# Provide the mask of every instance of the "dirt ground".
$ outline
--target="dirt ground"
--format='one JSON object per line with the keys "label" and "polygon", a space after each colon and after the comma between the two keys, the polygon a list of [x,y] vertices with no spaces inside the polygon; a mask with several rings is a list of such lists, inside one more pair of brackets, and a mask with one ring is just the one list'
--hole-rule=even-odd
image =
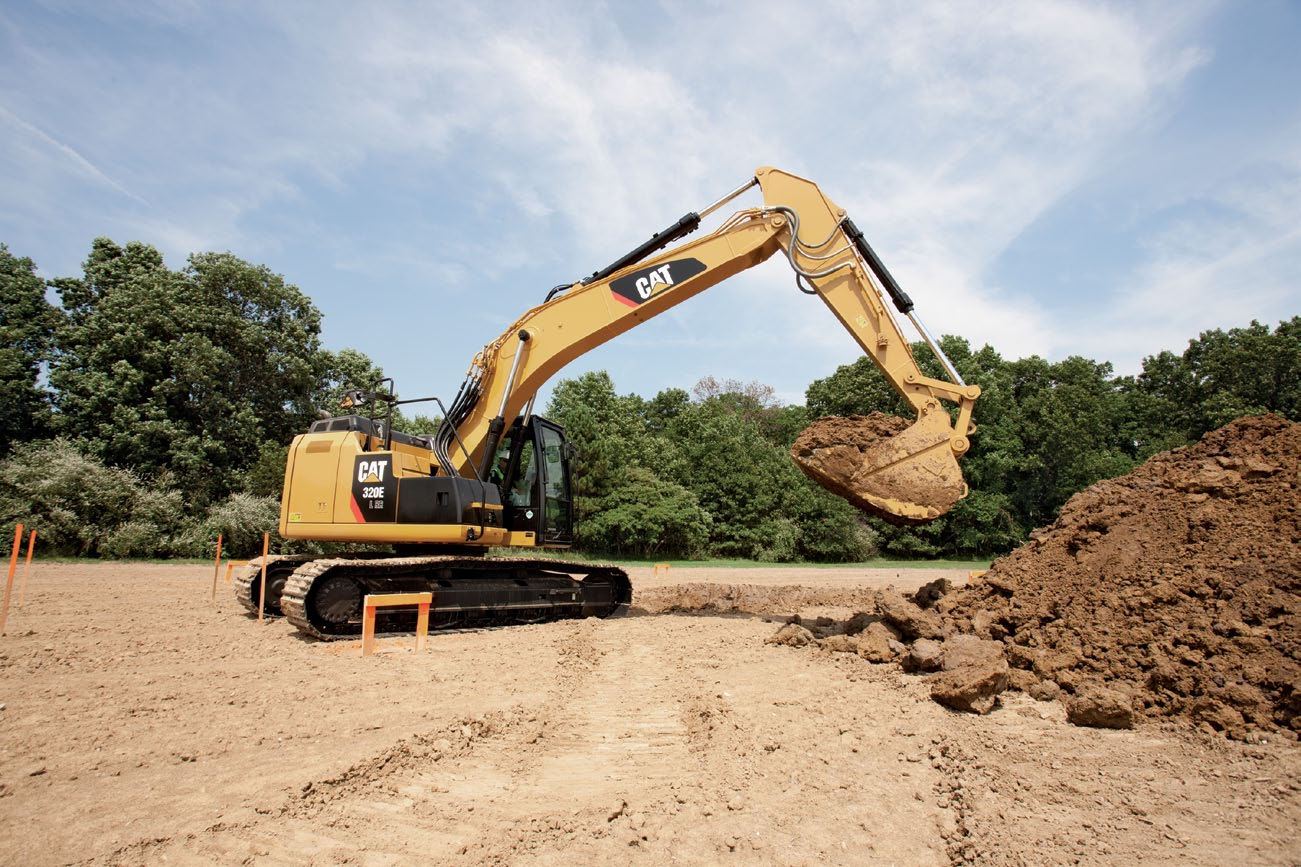
{"label": "dirt ground", "polygon": [[722,864],[794,865],[1301,864],[1301,746],[1281,736],[1248,743],[1149,718],[1127,732],[1067,725],[1061,705],[1009,692],[990,716],[961,715],[932,702],[922,679],[849,655],[764,645],[776,622],[792,614],[847,616],[879,586],[912,590],[943,572],[845,569],[675,570],[667,577],[633,569],[636,609],[623,618],[435,634],[422,654],[410,636],[386,637],[378,655],[362,659],[356,641],[330,644],[301,639],[283,620],[260,624],[242,611],[225,583],[210,602],[211,567],[36,562],[23,606],[12,609],[0,656],[0,862],[30,865]]}

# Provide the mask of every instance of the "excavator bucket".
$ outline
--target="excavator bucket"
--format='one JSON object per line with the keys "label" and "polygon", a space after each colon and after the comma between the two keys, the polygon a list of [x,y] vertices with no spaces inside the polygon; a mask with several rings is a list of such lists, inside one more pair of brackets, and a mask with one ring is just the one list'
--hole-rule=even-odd
{"label": "excavator bucket", "polygon": [[799,435],[790,454],[803,472],[823,487],[864,510],[895,524],[921,524],[938,518],[968,493],[951,442],[955,434],[948,414],[936,407],[911,424],[905,419],[877,413],[868,416],[828,417],[816,420]]}

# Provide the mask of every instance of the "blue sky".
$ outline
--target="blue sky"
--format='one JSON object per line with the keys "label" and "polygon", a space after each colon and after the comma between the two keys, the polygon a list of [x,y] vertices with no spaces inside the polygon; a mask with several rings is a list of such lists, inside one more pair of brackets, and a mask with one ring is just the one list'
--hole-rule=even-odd
{"label": "blue sky", "polygon": [[[323,310],[326,346],[364,350],[411,396],[454,393],[473,355],[555,285],[590,274],[671,222],[740,185],[762,164],[809,176],[847,210],[904,286],[930,330],[992,345],[1007,357],[1083,355],[1136,373],[1145,355],[1182,348],[1200,332],[1301,314],[1301,4],[1294,2],[733,2],[588,3],[74,2],[9,2],[0,7],[0,239],[51,277],[77,274],[95,236],[153,243],[177,269],[192,251],[226,250],[285,275]],[[807,384],[855,358],[858,350],[819,302],[798,292],[780,256],[586,355],[561,375],[606,368],[621,392],[689,388],[703,375],[769,383],[785,401],[801,401]]]}

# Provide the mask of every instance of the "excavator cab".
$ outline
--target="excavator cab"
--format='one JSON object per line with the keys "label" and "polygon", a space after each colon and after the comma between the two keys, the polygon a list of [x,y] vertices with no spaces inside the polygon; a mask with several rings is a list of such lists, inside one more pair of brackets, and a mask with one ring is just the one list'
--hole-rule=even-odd
{"label": "excavator cab", "polygon": [[496,464],[489,478],[498,484],[504,509],[504,524],[512,532],[532,532],[541,546],[569,546],[573,540],[573,501],[570,463],[574,450],[565,437],[563,428],[542,417],[532,415],[526,421],[518,418],[497,452]]}

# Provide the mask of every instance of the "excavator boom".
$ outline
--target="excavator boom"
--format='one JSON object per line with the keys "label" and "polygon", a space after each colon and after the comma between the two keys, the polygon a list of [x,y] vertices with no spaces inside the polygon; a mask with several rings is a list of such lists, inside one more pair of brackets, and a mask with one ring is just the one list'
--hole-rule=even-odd
{"label": "excavator boom", "polygon": [[[907,430],[885,434],[873,422],[816,422],[797,442],[792,455],[801,469],[819,484],[868,511],[902,523],[932,520],[945,512],[967,491],[956,458],[968,450],[972,408],[980,389],[964,383],[914,314],[911,299],[900,289],[851,220],[813,182],[768,166],[757,170],[753,179],[699,213],[692,213],[592,277],[555,290],[544,303],[528,311],[477,356],[442,434],[440,462],[467,476],[486,472],[507,422],[524,412],[541,385],[574,358],[722,281],[782,252],[805,293],[818,296],[918,415]],[[736,213],[711,234],[658,253],[659,249],[695,229],[701,218],[756,185],[762,190],[765,205]],[[886,303],[886,296],[915,325],[951,377],[942,381],[924,376]],[[453,460],[453,431],[469,451]],[[957,407],[956,425],[943,402]]]}
{"label": "excavator boom", "polygon": [[[400,433],[371,417],[352,415],[319,419],[289,447],[279,530],[284,538],[396,546],[397,557],[378,557],[363,551],[337,557],[286,555],[252,562],[237,582],[237,597],[248,609],[282,613],[302,632],[322,639],[357,633],[365,594],[432,592],[431,622],[441,625],[503,624],[614,614],[631,604],[632,588],[627,574],[618,567],[541,558],[488,558],[489,547],[568,547],[573,541],[573,506],[568,444],[562,428],[531,412],[537,389],[574,358],[697,294],[780,253],[786,258],[802,291],[819,297],[917,414],[914,422],[884,417],[817,420],[799,436],[791,453],[804,472],[826,488],[867,510],[896,522],[922,522],[943,515],[966,491],[956,458],[966,451],[977,387],[965,385],[913,314],[911,301],[896,284],[850,219],[811,182],[777,169],[760,168],[752,179],[698,213],[693,212],[585,280],[558,287],[476,356],[460,390],[433,437]],[[885,301],[912,320],[945,367],[948,379],[925,377]],[[706,216],[756,186],[763,192],[763,205],[738,211],[707,235],[680,243]],[[356,392],[352,403],[400,403],[390,394]]]}

